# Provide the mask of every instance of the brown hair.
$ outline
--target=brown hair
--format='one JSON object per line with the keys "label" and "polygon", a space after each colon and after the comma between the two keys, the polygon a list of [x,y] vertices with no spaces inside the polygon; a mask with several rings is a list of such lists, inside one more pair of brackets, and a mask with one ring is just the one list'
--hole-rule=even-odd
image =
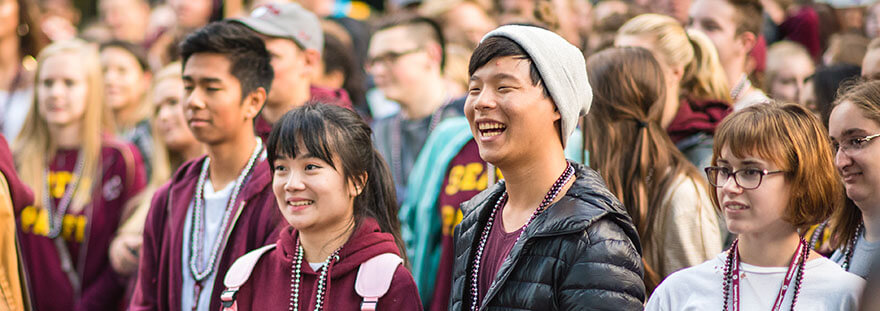
{"label": "brown hair", "polygon": [[[849,102],[860,110],[863,116],[880,124],[880,80],[872,80],[863,82],[851,84],[841,88],[841,91],[834,103],[835,107],[844,102]],[[832,236],[832,247],[838,248],[854,238],[857,228],[863,222],[861,210],[848,200],[845,207],[836,211],[831,217],[830,221]]]}
{"label": "brown hair", "polygon": [[759,0],[726,0],[732,6],[733,6],[736,12],[735,16],[736,32],[737,35],[747,32],[753,33],[756,37],[762,34],[762,26],[764,21],[763,16],[763,6]]}
{"label": "brown hair", "polygon": [[[654,228],[663,217],[663,199],[675,182],[682,176],[688,177],[706,190],[707,186],[696,169],[675,146],[661,126],[660,121],[665,100],[665,85],[661,67],[648,49],[628,47],[608,49],[590,57],[587,62],[588,74],[593,91],[592,112],[585,117],[584,127],[585,147],[590,153],[589,164],[598,171],[605,181],[609,189],[626,207],[642,239],[645,251],[649,249],[659,250],[662,258],[664,245],[652,245],[650,236],[654,235]],[[649,290],[659,282],[659,276],[646,273],[645,277]]]}
{"label": "brown hair", "polygon": [[[721,123],[716,131],[713,149],[712,165],[717,165],[717,161],[723,148],[728,147],[734,155],[741,158],[749,155],[767,160],[777,165],[780,170],[786,171],[785,176],[790,185],[790,197],[782,218],[803,232],[810,226],[822,222],[842,206],[844,196],[841,181],[833,165],[833,158],[827,131],[815,115],[807,109],[797,104],[781,104],[773,102],[752,106],[731,114]],[[710,195],[716,208],[720,209],[718,200],[717,191],[710,191]]]}

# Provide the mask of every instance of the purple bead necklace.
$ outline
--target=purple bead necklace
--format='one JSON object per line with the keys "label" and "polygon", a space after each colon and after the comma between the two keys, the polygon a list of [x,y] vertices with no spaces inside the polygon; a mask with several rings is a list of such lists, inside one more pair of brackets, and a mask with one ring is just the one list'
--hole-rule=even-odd
{"label": "purple bead necklace", "polygon": [[[474,311],[478,309],[479,294],[478,287],[478,281],[479,271],[484,251],[496,214],[504,205],[509,197],[506,189],[491,211],[485,227],[483,228],[480,240],[476,252],[471,273],[471,292],[472,302],[470,310]],[[564,185],[574,176],[574,167],[569,163],[567,163],[566,169],[554,183],[543,199],[541,203],[533,213],[527,222],[523,226],[520,234],[514,244],[516,244],[522,237],[530,223],[550,205],[555,199]]]}

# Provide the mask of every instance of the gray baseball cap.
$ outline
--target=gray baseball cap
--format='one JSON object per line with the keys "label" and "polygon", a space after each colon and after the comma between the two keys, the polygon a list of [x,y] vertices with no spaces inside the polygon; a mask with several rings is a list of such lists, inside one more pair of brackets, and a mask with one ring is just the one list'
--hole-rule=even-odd
{"label": "gray baseball cap", "polygon": [[261,34],[272,37],[285,38],[293,40],[300,48],[307,49],[312,49],[322,52],[324,43],[323,32],[320,22],[316,15],[309,11],[303,8],[298,3],[273,3],[261,6],[254,9],[249,17],[238,18],[232,20],[242,24]]}

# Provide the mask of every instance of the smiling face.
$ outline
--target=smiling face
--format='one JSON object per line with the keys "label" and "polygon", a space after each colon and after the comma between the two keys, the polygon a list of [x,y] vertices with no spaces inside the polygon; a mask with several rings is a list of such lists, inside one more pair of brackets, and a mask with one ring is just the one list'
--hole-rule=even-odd
{"label": "smiling face", "polygon": [[545,95],[542,85],[534,85],[530,76],[530,61],[519,56],[505,56],[493,59],[475,71],[471,78],[464,110],[479,148],[481,158],[500,167],[508,163],[520,163],[529,159],[529,154],[551,148],[562,148],[558,123],[560,115],[551,99]]}
{"label": "smiling face", "polygon": [[262,103],[251,97],[257,91],[242,98],[240,81],[230,73],[231,62],[223,55],[216,53],[198,53],[192,55],[186,62],[183,69],[184,95],[185,106],[184,113],[189,126],[196,138],[200,141],[209,145],[221,143],[239,135],[246,135],[249,131],[252,135],[252,121],[259,111]]}
{"label": "smiling face", "polygon": [[[765,175],[757,189],[745,190],[736,184],[732,175],[727,181],[720,180],[716,182],[725,186],[716,189],[719,205],[726,220],[727,228],[731,233],[742,234],[752,234],[761,233],[782,228],[792,228],[792,225],[783,219],[785,211],[789,201],[789,194],[790,186],[784,173]],[[762,159],[751,156],[737,157],[726,145],[717,160],[717,166],[727,169],[731,172],[747,169],[774,171],[781,170],[779,166],[766,159]]]}
{"label": "smiling face", "polygon": [[[860,208],[871,207],[880,207],[880,155],[880,139],[876,138],[865,143],[861,149],[848,151],[838,150],[835,159],[835,165],[843,179],[847,196],[855,202]],[[872,135],[880,133],[880,123],[864,117],[864,112],[850,101],[845,101],[833,109],[829,119],[829,132],[832,142],[843,144],[854,139]]]}
{"label": "smiling face", "polygon": [[78,60],[78,54],[67,52],[48,57],[41,64],[39,73],[36,93],[40,115],[49,125],[60,126],[74,125],[82,121],[86,109],[88,88],[86,81],[86,71],[82,62]]}
{"label": "smiling face", "polygon": [[105,96],[105,100],[111,109],[116,110],[124,109],[134,105],[142,104],[141,100],[149,82],[146,78],[137,58],[124,49],[116,47],[106,47],[100,54],[101,61],[104,72]]}
{"label": "smiling face", "polygon": [[157,83],[152,95],[155,110],[154,121],[155,127],[168,149],[176,152],[180,152],[189,148],[194,144],[199,144],[188,127],[183,111],[183,82],[178,78],[167,78]]}
{"label": "smiling face", "polygon": [[[282,215],[291,226],[302,232],[326,231],[335,232],[344,227],[354,223],[353,214],[354,199],[358,193],[358,189],[344,177],[343,172],[317,157],[307,154],[300,154],[293,158],[286,155],[278,155],[274,162],[273,190]],[[297,149],[304,151],[308,150],[300,141]],[[341,163],[339,157],[334,154],[333,159],[334,163]]]}

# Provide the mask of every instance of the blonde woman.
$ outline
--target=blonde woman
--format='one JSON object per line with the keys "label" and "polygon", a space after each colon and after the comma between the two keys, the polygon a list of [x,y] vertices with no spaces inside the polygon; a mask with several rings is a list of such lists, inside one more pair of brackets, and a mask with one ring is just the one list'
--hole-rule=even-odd
{"label": "blonde woman", "polygon": [[124,205],[144,187],[145,175],[140,156],[135,147],[112,139],[102,134],[113,127],[103,101],[103,80],[97,49],[83,40],[59,41],[45,48],[39,55],[34,101],[15,146],[14,157],[22,179],[34,192],[35,204],[24,208],[18,214],[20,243],[35,310],[117,310],[123,288],[107,260],[110,240],[117,228]]}
{"label": "blonde woman", "polygon": [[661,124],[668,132],[672,140],[691,162],[699,168],[708,166],[712,151],[712,137],[716,126],[731,111],[729,90],[724,71],[712,42],[700,31],[686,31],[679,22],[669,16],[654,14],[642,14],[625,23],[618,31],[615,41],[615,46],[634,46],[646,48],[652,53],[661,65],[666,83],[666,103],[663,107]]}
{"label": "blonde woman", "polygon": [[[151,123],[154,151],[150,156],[154,167],[146,190],[134,199],[123,215],[123,222],[111,244],[110,253],[110,261],[115,271],[120,275],[134,279],[138,263],[138,256],[142,242],[143,229],[151,199],[156,189],[169,180],[174,172],[185,162],[196,158],[205,153],[204,145],[197,141],[188,127],[183,112],[183,93],[182,66],[178,61],[165,67],[155,74],[150,92],[152,117]],[[133,284],[129,284],[129,290],[133,290]]]}

